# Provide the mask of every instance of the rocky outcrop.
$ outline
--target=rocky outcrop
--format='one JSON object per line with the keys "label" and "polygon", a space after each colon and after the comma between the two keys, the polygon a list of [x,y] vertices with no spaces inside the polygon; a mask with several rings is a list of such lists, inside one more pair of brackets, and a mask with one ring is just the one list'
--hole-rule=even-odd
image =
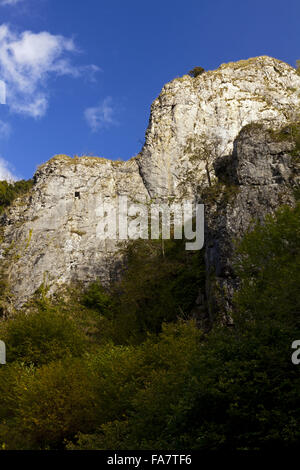
{"label": "rocky outcrop", "polygon": [[[32,191],[25,197],[16,201],[2,217],[2,241],[1,246],[2,270],[9,286],[12,304],[21,306],[42,283],[46,283],[52,293],[60,285],[76,281],[89,282],[97,278],[108,284],[117,274],[120,265],[119,244],[116,240],[102,240],[97,237],[98,211],[100,201],[109,202],[117,208],[119,196],[127,195],[131,202],[158,199],[204,198],[208,182],[208,167],[218,198],[226,197],[221,186],[227,177],[227,185],[239,188],[232,204],[221,210],[217,203],[207,204],[206,262],[209,270],[214,270],[220,288],[230,291],[232,284],[223,280],[230,275],[231,238],[242,234],[252,218],[276,207],[280,202],[291,201],[290,191],[286,191],[292,172],[288,141],[276,142],[258,126],[241,133],[235,142],[236,137],[245,125],[260,122],[274,130],[296,118],[300,104],[300,76],[287,64],[268,57],[261,57],[235,63],[224,64],[215,71],[209,71],[195,78],[188,76],[178,78],[167,84],[153,104],[144,147],[138,156],[126,162],[111,161],[94,157],[71,158],[66,156],[56,156],[37,170]],[[208,297],[212,290],[208,286]]]}
{"label": "rocky outcrop", "polygon": [[203,160],[193,158],[187,147],[188,140],[197,136],[204,138],[203,146],[213,150],[213,158],[230,154],[233,149],[233,143],[241,128],[252,122],[264,122],[270,127],[274,128],[295,119],[300,103],[300,77],[293,68],[287,64],[269,57],[260,57],[238,62],[224,64],[214,71],[209,71],[194,78],[186,75],[165,85],[159,96],[152,104],[150,120],[146,135],[146,142],[143,148],[138,162],[143,179],[151,197],[182,196],[192,195],[198,184],[203,185],[204,166]]}
{"label": "rocky outcrop", "polygon": [[54,158],[37,170],[33,190],[22,200],[18,200],[7,211],[2,219],[2,228],[4,241],[1,246],[2,265],[7,258],[9,266],[5,272],[8,279],[13,303],[18,307],[35,292],[44,283],[52,293],[58,286],[78,281],[88,283],[98,278],[106,285],[117,275],[120,258],[118,254],[119,242],[114,239],[102,239],[97,236],[97,226],[100,220],[99,207],[103,202],[109,203],[117,209],[119,194],[128,195],[132,201],[137,200],[144,201],[148,196],[140,175],[135,158],[127,162],[110,161],[105,159],[86,157],[72,159],[62,155]]}
{"label": "rocky outcrop", "polygon": [[207,287],[206,292],[212,317],[216,311],[223,312],[225,322],[230,321],[230,315],[232,296],[238,284],[233,267],[233,261],[235,244],[243,235],[253,222],[264,219],[266,214],[274,212],[278,207],[284,204],[293,205],[295,201],[295,192],[300,185],[300,146],[293,140],[292,129],[296,127],[300,136],[300,124],[289,126],[277,133],[266,128],[262,125],[251,125],[244,127],[235,141],[233,153],[229,156],[222,157],[215,162],[215,171],[219,181],[213,188],[209,188],[199,198],[206,206],[206,240],[205,251],[207,275]]}

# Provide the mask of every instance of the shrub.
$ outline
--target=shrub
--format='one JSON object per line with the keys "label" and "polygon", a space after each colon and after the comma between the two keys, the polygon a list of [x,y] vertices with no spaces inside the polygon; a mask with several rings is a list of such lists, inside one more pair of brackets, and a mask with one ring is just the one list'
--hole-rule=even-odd
{"label": "shrub", "polygon": [[187,73],[192,77],[195,78],[200,75],[204,73],[205,71],[205,69],[199,66],[197,66],[195,67]]}
{"label": "shrub", "polygon": [[12,183],[5,181],[0,181],[0,213],[8,206],[18,197],[25,193],[31,188],[33,184],[33,180],[21,180],[16,182]]}
{"label": "shrub", "polygon": [[127,268],[121,280],[112,287],[109,297],[107,292],[97,283],[92,285],[83,297],[84,304],[99,311],[102,315],[102,329],[106,336],[110,336],[117,344],[136,344],[144,340],[148,333],[160,333],[162,322],[171,322],[180,317],[188,318],[194,306],[200,288],[205,282],[203,251],[189,252],[184,249],[185,240],[137,240],[129,243],[125,252],[127,260]]}
{"label": "shrub", "polygon": [[68,448],[77,449],[138,449],[167,448],[166,444],[174,416],[174,409],[186,388],[186,384],[190,377],[191,366],[199,355],[201,348],[200,340],[201,334],[193,322],[186,322],[180,321],[176,324],[163,325],[162,331],[158,337],[152,336],[139,346],[124,349],[119,347],[111,358],[103,363],[103,355],[101,367],[97,370],[113,379],[100,386],[101,393],[107,402],[104,410],[109,409],[109,416],[99,427],[98,432],[91,434],[79,433],[77,445],[70,444]]}
{"label": "shrub", "polygon": [[5,342],[7,346],[7,362],[19,361],[28,364],[41,365],[55,360],[63,358],[68,355],[81,356],[87,347],[87,339],[74,320],[66,314],[49,307],[48,309],[33,311],[29,313],[20,312],[13,318],[1,323],[0,329],[1,333],[1,337]]}
{"label": "shrub", "polygon": [[110,310],[112,306],[112,299],[110,293],[106,290],[104,288],[99,281],[97,282],[91,283],[84,293],[82,297],[82,302],[86,307],[91,308],[96,310],[100,313],[105,315],[109,315]]}
{"label": "shrub", "polygon": [[[85,362],[80,359],[69,358],[64,360],[45,365],[38,369],[21,366],[9,366],[5,372],[0,371],[0,389],[5,397],[6,415],[2,412],[0,428],[0,442],[5,449],[59,449],[63,447],[64,439],[72,439],[79,428],[88,432],[93,428],[97,415],[95,411],[95,402],[90,371],[86,366]],[[10,382],[5,380],[10,376]],[[6,411],[10,406],[10,412]]]}

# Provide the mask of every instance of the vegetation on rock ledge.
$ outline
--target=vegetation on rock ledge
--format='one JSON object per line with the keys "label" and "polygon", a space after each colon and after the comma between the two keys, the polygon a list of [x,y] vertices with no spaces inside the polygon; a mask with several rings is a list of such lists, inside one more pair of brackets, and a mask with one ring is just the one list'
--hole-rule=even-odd
{"label": "vegetation on rock ledge", "polygon": [[33,180],[21,180],[14,182],[0,181],[0,214],[7,207],[17,198],[28,192],[31,188],[33,184]]}

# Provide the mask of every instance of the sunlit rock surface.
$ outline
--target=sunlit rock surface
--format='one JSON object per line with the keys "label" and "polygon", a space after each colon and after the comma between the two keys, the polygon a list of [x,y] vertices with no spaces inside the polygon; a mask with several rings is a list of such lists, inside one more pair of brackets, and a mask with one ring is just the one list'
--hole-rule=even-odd
{"label": "sunlit rock surface", "polygon": [[[166,84],[152,106],[145,142],[140,154],[127,162],[112,161],[94,157],[71,158],[66,156],[57,156],[39,168],[34,177],[35,184],[29,195],[17,200],[2,217],[2,241],[1,246],[2,268],[10,293],[10,302],[18,307],[35,292],[43,282],[52,293],[60,285],[76,281],[89,282],[97,278],[108,284],[117,274],[120,263],[119,244],[116,240],[102,240],[97,237],[97,226],[99,222],[99,203],[103,200],[117,206],[119,195],[127,195],[132,202],[165,199],[201,198],[201,194],[208,184],[206,163],[210,165],[210,174],[213,181],[227,174],[229,181],[240,188],[232,205],[226,207],[225,213],[221,214],[217,205],[207,203],[206,263],[209,269],[214,269],[220,282],[228,290],[232,289],[232,283],[225,286],[224,277],[230,276],[231,236],[241,236],[252,217],[263,215],[285,201],[292,202],[291,192],[287,189],[295,175],[288,154],[290,144],[274,142],[263,128],[276,129],[297,118],[300,102],[300,77],[290,65],[269,57],[260,57],[234,63],[224,64],[214,71],[208,71],[195,78],[186,75]],[[266,127],[240,135],[234,146],[235,139],[245,125],[260,122]],[[211,160],[207,163],[203,158],[208,152]]]}

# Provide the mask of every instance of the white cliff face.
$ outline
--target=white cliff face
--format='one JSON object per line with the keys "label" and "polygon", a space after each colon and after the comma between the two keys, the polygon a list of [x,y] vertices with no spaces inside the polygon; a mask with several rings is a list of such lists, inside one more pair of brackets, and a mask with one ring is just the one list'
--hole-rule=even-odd
{"label": "white cliff face", "polygon": [[147,192],[141,179],[135,159],[125,162],[115,162],[104,159],[85,157],[75,159],[65,156],[57,156],[41,167],[35,175],[36,182],[29,196],[10,207],[4,218],[2,254],[7,250],[10,266],[8,270],[9,282],[14,303],[18,306],[38,289],[42,282],[50,288],[50,293],[54,291],[57,285],[80,281],[87,283],[99,278],[105,283],[109,282],[115,274],[119,258],[117,254],[118,248],[117,240],[104,239],[99,235],[98,224],[104,219],[99,210],[103,202],[108,203],[117,209],[118,203],[118,195],[127,195],[131,201],[144,201],[147,197]]}
{"label": "white cliff face", "polygon": [[204,135],[214,148],[215,157],[231,153],[234,141],[242,127],[252,122],[264,121],[272,127],[283,124],[291,119],[300,105],[300,77],[293,68],[287,64],[269,57],[259,57],[243,61],[221,65],[216,71],[209,71],[195,78],[186,75],[165,85],[160,95],[152,104],[150,122],[146,134],[146,141],[139,160],[142,175],[151,197],[183,196],[192,194],[194,188],[203,181],[203,162],[191,160],[187,147],[188,138]]}
{"label": "white cliff face", "polygon": [[206,182],[205,163],[202,158],[197,158],[197,149],[191,147],[191,141],[201,141],[211,153],[213,158],[231,153],[234,140],[243,126],[252,122],[264,121],[272,127],[281,126],[293,117],[300,105],[300,77],[291,66],[268,57],[261,57],[255,59],[222,65],[218,70],[206,72],[195,79],[186,75],[167,84],[152,105],[149,126],[146,133],[146,141],[140,155],[127,162],[116,162],[94,157],[71,158],[64,156],[57,156],[38,169],[35,176],[35,184],[30,194],[14,203],[2,218],[2,242],[1,247],[2,267],[9,286],[12,303],[19,306],[36,291],[43,282],[50,287],[50,292],[54,291],[58,285],[78,281],[89,282],[98,278],[107,284],[115,275],[120,258],[118,253],[119,245],[116,240],[103,240],[96,236],[99,219],[99,205],[104,199],[117,207],[119,195],[127,195],[132,202],[157,198],[193,196]]}

